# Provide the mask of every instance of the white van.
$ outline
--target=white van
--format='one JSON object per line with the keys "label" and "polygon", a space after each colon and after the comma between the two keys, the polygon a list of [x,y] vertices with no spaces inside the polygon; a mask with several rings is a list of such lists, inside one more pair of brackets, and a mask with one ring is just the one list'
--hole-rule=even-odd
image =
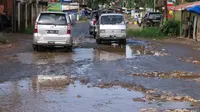
{"label": "white van", "polygon": [[104,13],[106,14],[102,14],[99,18],[99,20],[97,24],[97,35],[96,40],[97,44],[99,44],[103,41],[107,40],[111,41],[113,40],[117,41],[121,44],[125,44],[126,43],[127,29],[127,22],[125,20],[124,16],[122,14],[116,13]]}

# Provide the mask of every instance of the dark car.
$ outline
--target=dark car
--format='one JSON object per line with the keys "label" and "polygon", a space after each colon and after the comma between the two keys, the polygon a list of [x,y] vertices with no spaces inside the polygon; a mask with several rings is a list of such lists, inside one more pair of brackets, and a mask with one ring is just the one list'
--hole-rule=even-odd
{"label": "dark car", "polygon": [[162,20],[162,14],[159,12],[150,12],[146,13],[142,20],[142,22],[143,28],[148,27],[159,27]]}

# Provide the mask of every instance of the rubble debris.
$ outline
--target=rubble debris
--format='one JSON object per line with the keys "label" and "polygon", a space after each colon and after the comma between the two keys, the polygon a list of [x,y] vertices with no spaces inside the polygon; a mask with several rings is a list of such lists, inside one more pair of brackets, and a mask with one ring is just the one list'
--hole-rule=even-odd
{"label": "rubble debris", "polygon": [[145,96],[140,98],[133,98],[133,101],[138,101],[142,102],[147,101],[157,101],[155,100],[164,101],[170,101],[187,102],[196,103],[200,102],[200,101],[193,98],[189,96],[184,96],[176,94],[175,94],[168,92],[160,91],[153,89],[149,89],[142,87],[144,86],[134,84],[130,84],[119,82],[115,82],[111,83],[107,83],[101,84],[97,87],[104,88],[110,88],[114,86],[119,86],[125,88],[126,88],[130,91],[132,90],[144,93]]}
{"label": "rubble debris", "polygon": [[138,76],[149,77],[153,77],[168,78],[185,78],[189,79],[200,78],[200,74],[189,72],[175,71],[171,72],[167,72],[169,73],[165,72],[157,72],[143,73],[135,73],[131,75],[134,76]]}
{"label": "rubble debris", "polygon": [[170,109],[164,110],[153,108],[144,108],[146,109],[141,109],[140,112],[194,112],[194,111],[186,109]]}

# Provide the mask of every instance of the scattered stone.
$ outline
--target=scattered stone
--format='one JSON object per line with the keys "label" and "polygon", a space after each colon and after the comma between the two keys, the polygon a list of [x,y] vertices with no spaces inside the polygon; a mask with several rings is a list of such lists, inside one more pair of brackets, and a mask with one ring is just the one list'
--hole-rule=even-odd
{"label": "scattered stone", "polygon": [[163,108],[163,110],[154,108],[147,108],[145,109],[141,109],[140,112],[193,112],[193,111],[185,109],[168,109],[164,110]]}
{"label": "scattered stone", "polygon": [[145,102],[147,101],[143,98],[133,98],[133,101],[138,102]]}
{"label": "scattered stone", "polygon": [[103,88],[106,87],[102,84],[103,85],[99,85],[99,88]]}
{"label": "scattered stone", "polygon": [[81,96],[79,95],[77,95],[77,98],[81,98]]}
{"label": "scattered stone", "polygon": [[200,62],[196,60],[195,60],[193,61],[192,62],[192,63],[197,64],[199,64]]}
{"label": "scattered stone", "polygon": [[189,72],[175,71],[174,71],[170,73],[160,72],[156,72],[144,73],[140,74],[136,73],[132,74],[132,76],[137,76],[150,77],[154,77],[167,78],[171,78],[169,79],[174,78],[184,78],[195,79],[193,78],[197,79],[195,78],[200,78],[200,74]]}
{"label": "scattered stone", "polygon": [[141,109],[140,112],[157,112],[157,109],[153,108],[150,108],[146,109]]}
{"label": "scattered stone", "polygon": [[87,84],[89,82],[88,78],[81,78],[80,81],[82,84]]}
{"label": "scattered stone", "polygon": [[168,92],[158,91],[151,89],[144,88],[143,86],[134,84],[130,84],[119,82],[112,82],[114,83],[109,83],[101,84],[97,87],[104,88],[110,88],[114,86],[120,87],[118,86],[120,86],[124,88],[126,88],[130,91],[132,90],[144,93],[145,96],[141,98],[133,98],[133,101],[138,101],[142,102],[147,101],[157,101],[155,100],[164,101],[172,101],[187,102],[196,103],[200,102],[200,101],[193,98],[189,96],[183,96],[175,94]]}
{"label": "scattered stone", "polygon": [[120,72],[124,72],[126,70],[122,69],[121,68]]}
{"label": "scattered stone", "polygon": [[8,48],[11,48],[13,46],[10,44],[9,43]]}

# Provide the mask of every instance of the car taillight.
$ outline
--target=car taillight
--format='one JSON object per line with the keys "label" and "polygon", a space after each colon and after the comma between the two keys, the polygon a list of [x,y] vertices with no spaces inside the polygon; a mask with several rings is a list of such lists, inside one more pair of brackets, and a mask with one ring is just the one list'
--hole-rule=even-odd
{"label": "car taillight", "polygon": [[67,29],[67,34],[71,34],[71,26],[72,25],[68,24]]}
{"label": "car taillight", "polygon": [[38,26],[36,22],[34,28],[34,33],[38,33]]}
{"label": "car taillight", "polygon": [[96,19],[93,19],[93,25],[95,25],[97,21]]}

